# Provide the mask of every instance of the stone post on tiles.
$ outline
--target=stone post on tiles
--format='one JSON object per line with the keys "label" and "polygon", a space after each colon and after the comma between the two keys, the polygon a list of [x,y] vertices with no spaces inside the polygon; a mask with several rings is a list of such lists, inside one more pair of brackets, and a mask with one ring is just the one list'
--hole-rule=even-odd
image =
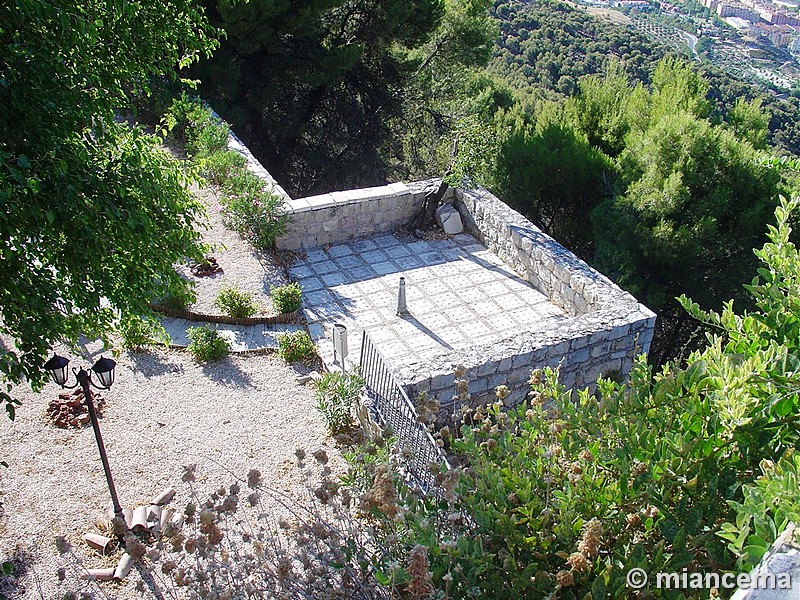
{"label": "stone post on tiles", "polygon": [[333,327],[334,362],[338,362],[340,365],[344,375],[346,372],[345,362],[348,352],[347,329],[345,325],[336,322]]}
{"label": "stone post on tiles", "polygon": [[406,301],[405,278],[401,276],[399,284],[397,307],[397,311],[396,312],[397,316],[403,317],[408,315],[408,311]]}

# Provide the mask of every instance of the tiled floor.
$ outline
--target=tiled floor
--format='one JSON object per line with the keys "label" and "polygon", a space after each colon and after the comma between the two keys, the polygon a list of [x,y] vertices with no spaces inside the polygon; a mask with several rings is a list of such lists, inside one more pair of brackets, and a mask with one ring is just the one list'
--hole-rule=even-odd
{"label": "tiled floor", "polygon": [[[290,276],[299,281],[304,291],[304,307],[312,334],[326,363],[333,359],[331,330],[334,323],[342,323],[348,327],[349,361],[357,363],[362,330],[367,330],[390,364],[405,364],[424,360],[451,350],[466,348],[513,336],[523,331],[534,331],[544,328],[546,322],[566,318],[565,313],[518,276],[497,257],[470,235],[462,234],[446,240],[422,241],[386,235],[311,251],[289,269]],[[405,277],[408,315],[401,318],[396,313],[400,277]]]}

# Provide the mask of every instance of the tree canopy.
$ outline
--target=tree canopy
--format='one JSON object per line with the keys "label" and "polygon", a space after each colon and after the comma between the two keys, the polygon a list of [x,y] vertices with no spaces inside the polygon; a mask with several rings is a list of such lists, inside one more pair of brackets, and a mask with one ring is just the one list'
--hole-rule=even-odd
{"label": "tree canopy", "polygon": [[197,74],[202,80],[202,93],[224,117],[231,121],[252,150],[292,194],[299,195],[384,181],[390,172],[392,159],[402,144],[398,142],[392,120],[403,120],[406,105],[420,104],[415,78],[421,80],[444,64],[449,72],[462,62],[486,62],[493,37],[487,10],[489,0],[384,0],[369,3],[345,0],[292,3],[275,0],[235,4],[224,0],[204,0],[213,23],[224,29],[227,34],[214,58],[198,65]]}
{"label": "tree canopy", "polygon": [[[186,178],[175,162],[159,147],[158,140],[123,120],[133,95],[149,93],[152,80],[176,77],[177,71],[214,47],[212,32],[202,14],[191,0],[139,1],[23,0],[0,5],[0,257],[0,332],[11,337],[16,347],[5,349],[0,357],[0,372],[9,386],[26,378],[35,388],[43,381],[42,362],[53,342],[106,332],[121,315],[143,314],[153,296],[182,285],[172,266],[181,256],[197,254],[199,238],[193,225],[203,212],[188,190]],[[11,398],[5,391],[2,397],[13,417]]]}

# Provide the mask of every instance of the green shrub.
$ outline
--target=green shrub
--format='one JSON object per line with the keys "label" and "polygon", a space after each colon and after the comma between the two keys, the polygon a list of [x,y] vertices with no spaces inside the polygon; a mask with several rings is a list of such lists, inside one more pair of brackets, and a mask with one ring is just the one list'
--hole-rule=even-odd
{"label": "green shrub", "polygon": [[157,344],[168,345],[170,340],[169,336],[159,321],[152,317],[148,318],[137,316],[133,316],[122,319],[119,325],[119,332],[122,338],[122,345],[126,350],[139,351],[146,349],[148,346]]}
{"label": "green shrub", "polygon": [[316,351],[315,345],[306,331],[302,330],[281,334],[278,339],[279,354],[285,361],[289,363],[313,357]]}
{"label": "green shrub", "polygon": [[185,310],[196,302],[196,295],[193,290],[194,282],[186,282],[187,284],[185,288],[177,290],[171,290],[161,297],[156,299],[155,303],[166,308],[177,310]]}
{"label": "green shrub", "polygon": [[242,169],[229,178],[222,186],[222,192],[227,196],[236,196],[257,194],[263,191],[265,184],[264,180],[259,177],[252,172],[246,169]]}
{"label": "green shrub", "polygon": [[288,284],[272,288],[270,293],[274,309],[280,314],[286,314],[291,313],[299,309],[301,304],[302,290],[298,282]]}
{"label": "green shrub", "polygon": [[214,301],[214,306],[221,310],[230,317],[239,318],[249,317],[256,313],[259,309],[259,305],[254,301],[252,293],[233,287],[224,287],[218,293]]}
{"label": "green shrub", "polygon": [[199,327],[190,327],[187,332],[190,342],[187,348],[196,360],[201,362],[214,361],[220,360],[228,355],[230,351],[230,347],[228,343],[220,334],[217,330],[207,325]]}
{"label": "green shrub", "polygon": [[165,125],[175,138],[184,143],[188,153],[202,157],[206,157],[225,149],[228,143],[229,129],[228,125],[214,115],[212,110],[199,99],[184,93],[173,101],[165,117]]}
{"label": "green shrub", "polygon": [[272,247],[276,238],[285,232],[288,221],[288,217],[282,209],[283,201],[281,197],[264,190],[253,193],[245,193],[238,195],[225,196],[222,201],[223,207],[223,219],[225,226],[237,232],[257,250],[264,251]]}
{"label": "green shrub", "polygon": [[184,92],[179,97],[174,99],[164,118],[166,128],[170,131],[173,137],[187,145],[193,144],[199,136],[199,129],[212,118],[212,111],[198,98],[190,96]]}
{"label": "green shrub", "polygon": [[733,522],[724,523],[717,535],[728,542],[728,549],[739,557],[737,567],[751,569],[755,567],[772,544],[790,522],[800,523],[800,488],[797,483],[800,478],[800,456],[792,447],[776,463],[770,460],[763,460],[761,464],[763,475],[753,483],[743,486],[743,502],[729,502],[738,514]]}
{"label": "green shrub", "polygon": [[219,186],[223,185],[243,169],[246,163],[245,157],[239,152],[225,150],[212,153],[205,160],[203,171],[210,182]]}
{"label": "green shrub", "polygon": [[216,153],[225,152],[228,144],[229,134],[229,128],[227,124],[210,114],[209,119],[200,127],[198,128],[196,137],[190,145],[197,155],[203,157],[208,157]]}
{"label": "green shrub", "polygon": [[364,379],[356,372],[349,374],[345,374],[338,372],[328,372],[314,382],[315,394],[318,403],[316,408],[322,415],[331,434],[338,434],[352,429],[355,424],[352,408],[359,396],[364,384]]}

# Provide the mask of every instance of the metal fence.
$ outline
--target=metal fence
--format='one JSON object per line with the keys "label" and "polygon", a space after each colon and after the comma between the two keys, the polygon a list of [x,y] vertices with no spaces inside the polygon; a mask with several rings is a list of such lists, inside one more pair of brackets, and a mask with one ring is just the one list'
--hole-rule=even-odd
{"label": "metal fence", "polygon": [[361,372],[370,401],[370,417],[380,426],[389,430],[397,437],[407,478],[425,493],[433,493],[436,487],[436,475],[440,470],[442,465],[449,467],[446,459],[425,425],[419,422],[417,412],[402,386],[398,383],[382,356],[366,332],[363,332],[360,360]]}

